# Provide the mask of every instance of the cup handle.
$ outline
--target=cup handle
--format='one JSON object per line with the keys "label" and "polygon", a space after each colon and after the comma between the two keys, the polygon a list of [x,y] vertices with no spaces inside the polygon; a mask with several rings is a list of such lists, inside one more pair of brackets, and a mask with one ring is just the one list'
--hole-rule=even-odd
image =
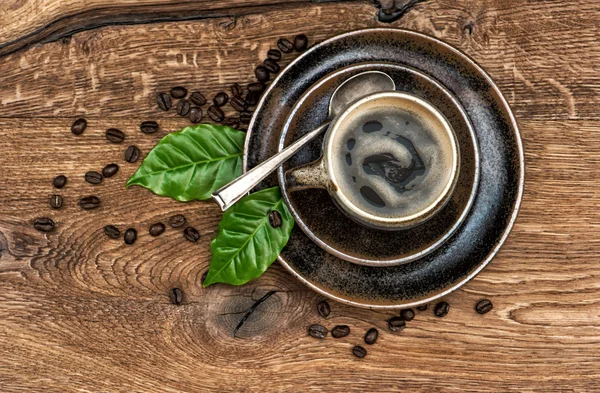
{"label": "cup handle", "polygon": [[289,169],[285,175],[286,181],[289,191],[295,191],[312,188],[318,188],[331,190],[336,188],[331,181],[324,163],[323,158],[300,167]]}

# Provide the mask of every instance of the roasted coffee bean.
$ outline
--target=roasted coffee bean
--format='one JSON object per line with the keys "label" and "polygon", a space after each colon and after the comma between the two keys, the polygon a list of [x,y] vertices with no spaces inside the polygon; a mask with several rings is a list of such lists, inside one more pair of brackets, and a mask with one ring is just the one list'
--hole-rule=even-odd
{"label": "roasted coffee bean", "polygon": [[485,314],[493,309],[493,305],[491,301],[487,299],[482,299],[476,304],[475,309],[479,314]]}
{"label": "roasted coffee bean", "polygon": [[179,86],[177,86],[170,89],[170,95],[174,98],[180,99],[185,97],[187,94],[187,89],[183,87]]}
{"label": "roasted coffee bean", "polygon": [[270,77],[269,71],[263,66],[261,65],[255,68],[255,75],[256,77],[259,81],[264,83],[269,81]]}
{"label": "roasted coffee bean", "polygon": [[435,306],[434,312],[435,316],[439,317],[443,317],[447,315],[449,311],[450,307],[448,303],[444,301],[442,301]]}
{"label": "roasted coffee bean", "polygon": [[270,59],[277,61],[279,61],[280,60],[282,55],[280,51],[276,49],[270,49],[267,53],[267,57]]}
{"label": "roasted coffee bean", "polygon": [[272,210],[269,214],[269,221],[270,225],[274,228],[279,228],[282,224],[282,218],[279,212],[275,210]]}
{"label": "roasted coffee bean", "polygon": [[95,171],[88,171],[84,176],[85,180],[89,183],[94,184],[99,184],[103,181],[103,176],[99,173]]}
{"label": "roasted coffee bean", "polygon": [[104,232],[109,238],[114,239],[118,239],[120,236],[120,230],[116,227],[112,225],[106,225],[104,228]]}
{"label": "roasted coffee bean", "polygon": [[191,227],[187,227],[184,231],[184,237],[188,240],[192,242],[196,242],[200,239],[201,235],[200,234],[195,228]]}
{"label": "roasted coffee bean", "polygon": [[133,145],[130,145],[126,150],[124,156],[125,160],[130,163],[135,163],[138,159],[140,156],[140,152],[139,148]]}
{"label": "roasted coffee bean", "polygon": [[98,208],[100,204],[100,200],[98,197],[94,196],[88,196],[80,199],[79,204],[81,208],[88,210]]}
{"label": "roasted coffee bean", "polygon": [[262,83],[258,82],[256,82],[248,85],[248,91],[253,93],[257,93],[259,94],[265,91],[266,87],[266,85]]}
{"label": "roasted coffee bean", "polygon": [[102,173],[104,177],[109,178],[113,176],[118,172],[119,168],[120,167],[116,164],[114,163],[106,165],[103,169],[102,172]]}
{"label": "roasted coffee bean", "polygon": [[233,97],[230,103],[230,104],[235,110],[239,112],[243,111],[247,108],[248,104],[244,99],[238,96],[234,97]]}
{"label": "roasted coffee bean", "polygon": [[214,105],[220,107],[226,104],[229,100],[229,96],[224,92],[220,92],[216,94],[213,100]]}
{"label": "roasted coffee bean", "polygon": [[153,121],[143,121],[140,126],[140,130],[145,134],[152,134],[158,131],[159,126],[157,122]]}
{"label": "roasted coffee bean", "polygon": [[132,244],[136,241],[137,237],[137,231],[133,228],[127,228],[124,234],[124,240],[125,244],[131,245]]}
{"label": "roasted coffee bean", "polygon": [[53,183],[54,187],[59,189],[64,187],[66,185],[67,181],[67,177],[63,175],[58,175],[60,176],[55,177],[53,181]]}
{"label": "roasted coffee bean", "polygon": [[330,314],[330,307],[329,303],[325,300],[322,301],[317,304],[317,310],[320,316],[324,318],[328,317]]}
{"label": "roasted coffee bean", "polygon": [[50,196],[50,200],[49,203],[52,208],[57,209],[61,208],[63,204],[63,198],[59,195],[55,195],[57,194]]}
{"label": "roasted coffee bean", "polygon": [[350,327],[346,325],[337,325],[332,329],[331,333],[332,337],[337,338],[341,338],[346,336],[350,334]]}
{"label": "roasted coffee bean", "polygon": [[280,38],[277,43],[277,45],[280,51],[286,53],[290,53],[294,50],[294,45],[288,39],[284,38]]}
{"label": "roasted coffee bean", "polygon": [[191,94],[189,98],[189,101],[193,104],[197,106],[201,106],[206,104],[206,100],[205,96],[201,93],[197,91]]}
{"label": "roasted coffee bean", "polygon": [[406,323],[403,318],[399,317],[394,317],[389,320],[388,321],[388,326],[391,331],[395,332],[403,330],[406,326]]}
{"label": "roasted coffee bean", "polygon": [[180,305],[182,303],[183,299],[183,292],[178,288],[173,288],[169,293],[170,302],[176,305]]}
{"label": "roasted coffee bean", "polygon": [[192,107],[190,110],[189,114],[189,118],[191,122],[195,124],[199,123],[202,119],[203,115],[202,109],[198,107]]}
{"label": "roasted coffee bean", "polygon": [[243,90],[241,86],[237,83],[236,83],[231,86],[231,92],[233,97],[241,97],[243,93]]}
{"label": "roasted coffee bean", "polygon": [[428,309],[429,305],[429,303],[419,306],[415,307],[418,309],[416,310],[422,311],[426,311]]}
{"label": "roasted coffee bean", "polygon": [[159,93],[157,97],[157,101],[159,108],[163,110],[164,111],[168,111],[172,106],[172,102],[171,98],[168,94],[164,93]]}
{"label": "roasted coffee bean", "polygon": [[354,346],[352,350],[353,355],[359,358],[364,358],[367,354],[367,352],[365,348],[357,345],[358,346]]}
{"label": "roasted coffee bean", "polygon": [[217,106],[213,105],[209,107],[207,112],[209,116],[212,120],[216,122],[220,122],[224,120],[224,115],[223,111]]}
{"label": "roasted coffee bean", "polygon": [[71,129],[72,133],[76,135],[79,135],[83,133],[87,126],[87,122],[85,119],[81,118],[79,119],[78,119],[72,124]]}
{"label": "roasted coffee bean", "polygon": [[294,43],[294,49],[299,52],[303,52],[307,48],[308,44],[308,39],[306,35],[302,34],[295,36]]}
{"label": "roasted coffee bean", "polygon": [[248,111],[242,111],[244,112],[240,112],[239,119],[241,124],[249,124],[252,118],[252,112]]}
{"label": "roasted coffee bean", "polygon": [[169,221],[169,225],[174,228],[178,228],[186,224],[186,219],[184,215],[179,214],[171,217],[170,217]]}
{"label": "roasted coffee bean", "polygon": [[248,106],[255,106],[258,102],[260,98],[260,94],[255,92],[250,92],[246,95],[246,99],[245,99]]}
{"label": "roasted coffee bean", "polygon": [[115,143],[121,143],[125,139],[125,135],[122,131],[115,128],[111,128],[106,131],[106,137],[110,142]]}
{"label": "roasted coffee bean", "polygon": [[53,220],[50,218],[44,217],[39,218],[35,219],[34,224],[34,228],[39,231],[45,232],[49,232],[53,230],[55,228],[55,224]]}
{"label": "roasted coffee bean", "polygon": [[323,326],[318,324],[314,324],[308,327],[308,334],[314,338],[323,339],[327,336],[328,330]]}
{"label": "roasted coffee bean", "polygon": [[400,315],[405,321],[410,321],[414,319],[415,315],[414,311],[410,308],[408,309],[401,310]]}
{"label": "roasted coffee bean", "polygon": [[165,230],[165,226],[164,224],[159,222],[159,223],[152,224],[149,229],[149,233],[150,235],[155,237],[161,235]]}
{"label": "roasted coffee bean", "polygon": [[189,101],[185,99],[182,99],[178,102],[176,110],[179,116],[187,116],[190,111],[191,106],[190,105]]}
{"label": "roasted coffee bean", "polygon": [[280,69],[280,67],[277,62],[271,59],[265,59],[263,63],[264,67],[272,74],[276,74],[279,73]]}
{"label": "roasted coffee bean", "polygon": [[239,119],[235,118],[228,118],[224,120],[223,125],[236,129],[238,129],[240,125]]}
{"label": "roasted coffee bean", "polygon": [[366,344],[372,345],[377,341],[378,335],[378,330],[375,328],[370,328],[366,333],[364,337],[364,340]]}

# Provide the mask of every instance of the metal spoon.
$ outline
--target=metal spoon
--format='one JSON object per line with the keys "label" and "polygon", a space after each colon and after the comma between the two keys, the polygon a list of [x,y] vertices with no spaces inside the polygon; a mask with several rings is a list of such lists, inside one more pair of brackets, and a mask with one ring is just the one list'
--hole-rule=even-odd
{"label": "metal spoon", "polygon": [[[281,151],[223,187],[212,194],[212,198],[216,201],[222,211],[226,210],[250,191],[261,181],[274,171],[309,142],[315,138],[328,128],[330,120],[305,135]],[[395,83],[389,75],[379,71],[368,71],[356,75],[343,82],[334,92],[330,100],[328,120],[332,119],[351,103],[364,96],[378,92],[395,90]]]}

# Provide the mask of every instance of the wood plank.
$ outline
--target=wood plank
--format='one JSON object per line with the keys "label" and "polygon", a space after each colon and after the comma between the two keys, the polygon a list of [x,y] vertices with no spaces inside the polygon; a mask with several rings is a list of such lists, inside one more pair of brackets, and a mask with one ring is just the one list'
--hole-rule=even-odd
{"label": "wood plank", "polygon": [[230,0],[222,2],[199,0],[124,0],[117,2],[106,0],[63,0],[56,2],[41,2],[33,0],[10,0],[0,3],[0,55],[11,53],[35,43],[51,42],[78,32],[110,25],[127,25],[171,21],[194,20],[219,17],[234,17],[276,9],[283,9],[292,3],[301,4],[317,3],[323,0]]}
{"label": "wood plank", "polygon": [[[122,151],[130,142],[138,145],[145,154],[161,136],[186,124],[183,119],[162,119],[160,132],[150,136],[135,130],[141,118],[125,119],[89,118],[89,128],[78,138],[69,133],[70,119],[0,119],[0,184],[0,384],[5,392],[30,391],[62,392],[95,391],[117,392],[288,391],[481,391],[594,391],[599,375],[600,268],[594,261],[600,251],[595,229],[599,224],[597,183],[600,177],[600,134],[595,120],[521,120],[527,163],[527,184],[521,213],[510,239],[490,266],[463,289],[447,297],[453,309],[444,320],[424,311],[399,334],[387,332],[385,320],[395,313],[361,310],[332,302],[332,315],[324,325],[349,324],[353,333],[345,339],[319,341],[306,336],[307,325],[322,321],[315,311],[319,298],[275,264],[263,277],[240,289],[221,285],[202,289],[199,281],[209,262],[209,243],[215,233],[220,215],[218,208],[208,201],[182,204],[138,188],[125,189],[124,182],[137,166],[123,162]],[[180,231],[171,229],[157,239],[146,234],[148,225],[182,211],[203,236],[198,245],[184,241]],[[101,228],[108,223],[139,228],[139,240],[132,246],[106,239]],[[53,211],[46,205],[53,177],[61,172],[69,177],[63,210]],[[114,161],[122,165],[119,174],[95,187],[84,182],[83,173]],[[374,324],[382,334],[364,361],[351,357],[351,346],[360,343],[365,331]],[[248,306],[269,290],[279,291],[254,312],[235,340],[230,334]],[[31,219],[40,215],[53,216],[59,227],[47,236],[32,229]],[[79,195],[99,194],[104,204],[97,212],[81,211],[75,203]],[[107,143],[102,134],[108,125],[125,129],[128,138],[123,146]],[[495,306],[491,313],[480,317],[472,308],[481,297],[491,298]],[[184,290],[184,305],[170,305],[167,291],[176,285]]]}
{"label": "wood plank", "polygon": [[[157,113],[154,94],[177,84],[200,87],[211,95],[236,81],[250,81],[253,77],[253,67],[262,61],[268,48],[273,47],[279,37],[305,32],[313,43],[344,32],[360,28],[391,25],[377,22],[371,4],[353,3],[343,5],[328,4],[289,6],[282,10],[230,18],[130,26],[107,27],[74,35],[71,40],[57,42],[0,57],[0,117],[77,116],[121,117],[135,115],[169,117],[173,114]],[[464,6],[455,0],[420,3],[392,26],[414,29],[443,39],[474,57],[497,81],[519,118],[554,119],[597,119],[600,100],[600,79],[597,67],[600,62],[600,52],[596,50],[600,27],[596,22],[600,16],[600,10],[592,3],[580,0],[566,4],[557,2],[491,1]],[[575,10],[584,16],[572,21]],[[574,25],[577,35],[565,27]]]}

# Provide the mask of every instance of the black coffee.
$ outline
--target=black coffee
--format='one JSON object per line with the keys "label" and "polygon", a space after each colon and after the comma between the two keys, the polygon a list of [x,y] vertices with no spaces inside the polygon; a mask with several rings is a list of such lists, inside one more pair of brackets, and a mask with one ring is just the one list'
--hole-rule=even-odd
{"label": "black coffee", "polygon": [[456,159],[452,152],[454,140],[437,117],[418,106],[409,103],[407,109],[386,98],[370,102],[347,115],[341,122],[333,141],[334,146],[339,146],[332,154],[331,163],[336,182],[346,198],[359,209],[379,217],[399,218],[409,217],[425,210],[445,195],[452,182]]}

